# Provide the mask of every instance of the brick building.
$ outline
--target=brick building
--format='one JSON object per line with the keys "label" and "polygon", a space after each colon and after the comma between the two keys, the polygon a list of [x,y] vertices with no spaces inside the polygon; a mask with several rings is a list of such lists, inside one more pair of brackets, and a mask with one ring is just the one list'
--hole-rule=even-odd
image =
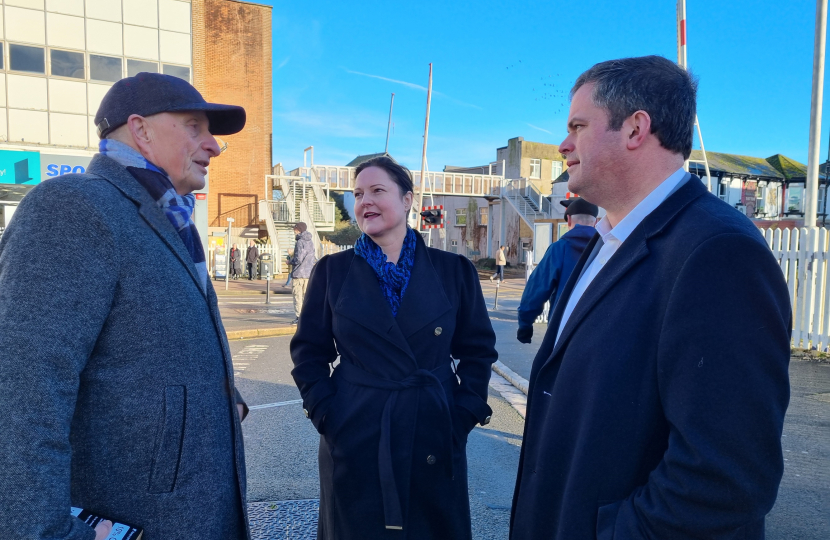
{"label": "brick building", "polygon": [[245,129],[237,134],[221,138],[228,146],[226,151],[211,164],[209,175],[208,214],[208,227],[227,227],[227,217],[235,218],[234,227],[258,227],[257,204],[265,195],[264,176],[271,173],[272,95],[271,28],[271,6],[233,0],[192,0],[193,54],[193,83],[208,101],[241,105],[246,109],[248,119]]}

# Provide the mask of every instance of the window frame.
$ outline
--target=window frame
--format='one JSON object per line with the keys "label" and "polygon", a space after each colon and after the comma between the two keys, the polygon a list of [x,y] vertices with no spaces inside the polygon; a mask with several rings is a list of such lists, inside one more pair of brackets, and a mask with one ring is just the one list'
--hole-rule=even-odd
{"label": "window frame", "polygon": [[159,70],[160,62],[157,61],[155,62],[147,60],[134,58],[124,57],[126,60],[126,77],[134,76],[138,73],[146,71],[147,70],[140,70],[133,74],[130,73],[130,62],[140,62],[146,64],[155,65],[156,69],[155,73],[162,73]]}
{"label": "window frame", "polygon": [[[47,47],[38,45],[14,43],[4,41],[7,45],[9,62],[8,63],[8,67],[3,71],[6,71],[23,74],[36,75],[47,77]],[[43,71],[39,72],[37,71],[29,71],[12,68],[12,48],[13,46],[29,48],[30,49],[39,49],[42,51],[43,63]]]}
{"label": "window frame", "polygon": [[161,63],[161,71],[160,73],[164,74],[178,77],[178,75],[169,74],[164,71],[166,67],[178,68],[183,69],[188,69],[188,79],[181,79],[191,83],[192,77],[192,68],[189,66],[179,65],[177,64]]}
{"label": "window frame", "polygon": [[[87,82],[95,82],[113,84],[117,82],[125,77],[125,65],[123,56],[115,56],[103,54],[99,54],[87,53],[89,69]],[[92,71],[92,58],[93,56],[101,58],[118,59],[120,62],[120,77],[115,81],[104,79],[93,78]]]}
{"label": "window frame", "polygon": [[[551,180],[554,180],[559,177],[562,173],[564,169],[564,163],[559,160],[551,160]],[[558,164],[558,173],[556,170]]]}
{"label": "window frame", "polygon": [[467,208],[455,208],[455,221],[454,225],[458,227],[467,227]]}
{"label": "window frame", "polygon": [[[52,48],[50,47],[47,54],[49,62],[47,78],[56,78],[64,80],[79,81],[88,82],[87,71],[88,73],[87,58],[87,54],[83,51],[59,48]],[[82,59],[83,77],[79,78],[66,75],[57,75],[53,73],[52,68],[53,64],[52,57],[52,52],[61,52],[73,54],[80,54]]]}
{"label": "window frame", "polygon": [[489,223],[489,206],[480,206],[478,209],[478,226],[482,226],[486,227]]}
{"label": "window frame", "polygon": [[[534,179],[541,179],[541,159],[537,158],[529,158],[530,168],[529,174],[529,178]],[[536,175],[534,177],[534,170]]]}

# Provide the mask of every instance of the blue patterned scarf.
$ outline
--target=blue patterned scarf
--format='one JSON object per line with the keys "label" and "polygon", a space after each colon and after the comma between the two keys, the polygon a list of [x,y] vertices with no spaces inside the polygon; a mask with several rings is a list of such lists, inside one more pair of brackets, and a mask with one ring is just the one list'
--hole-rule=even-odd
{"label": "blue patterned scarf", "polygon": [[360,236],[355,245],[355,252],[367,261],[374,271],[378,279],[383,294],[389,304],[394,317],[396,316],[409,281],[413,265],[416,246],[416,232],[408,227],[397,265],[387,261],[387,257],[376,243],[364,233]]}
{"label": "blue patterned scarf", "polygon": [[100,153],[120,163],[148,192],[165,214],[178,233],[193,261],[200,279],[202,291],[206,293],[207,268],[205,255],[198,232],[191,218],[195,205],[195,198],[194,194],[178,195],[165,171],[146,160],[139,152],[125,144],[111,139],[102,139],[99,144]]}

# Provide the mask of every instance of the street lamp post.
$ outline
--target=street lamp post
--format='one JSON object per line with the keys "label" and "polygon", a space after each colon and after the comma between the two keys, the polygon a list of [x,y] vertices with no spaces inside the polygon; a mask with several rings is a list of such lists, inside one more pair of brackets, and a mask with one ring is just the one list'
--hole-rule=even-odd
{"label": "street lamp post", "polygon": [[228,224],[227,242],[226,249],[227,254],[226,259],[225,286],[225,290],[228,291],[228,284],[230,264],[231,264],[230,258],[231,233],[232,223],[235,221],[234,218],[229,217],[227,218]]}

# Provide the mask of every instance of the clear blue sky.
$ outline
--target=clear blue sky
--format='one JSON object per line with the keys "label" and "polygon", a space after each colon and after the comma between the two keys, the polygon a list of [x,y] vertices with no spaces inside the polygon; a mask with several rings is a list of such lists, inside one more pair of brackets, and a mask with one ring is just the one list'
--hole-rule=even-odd
{"label": "clear blue sky", "polygon": [[[419,169],[429,63],[434,63],[433,96],[428,146],[429,170],[441,170],[446,165],[476,166],[495,160],[495,150],[517,135],[538,142],[558,144],[564,136],[568,105],[567,93],[576,77],[599,60],[655,53],[676,60],[675,2],[671,1],[584,0],[580,3],[460,1],[381,2],[376,0],[294,2],[273,0],[264,2],[273,5],[273,156],[290,169],[302,164],[302,149],[314,144],[317,164],[343,165],[357,155],[384,151],[390,93],[395,92],[394,127],[388,151],[410,168]],[[716,2],[712,0],[688,0],[689,66],[699,78],[698,112],[707,150],[766,157],[779,152],[806,164],[807,154],[815,12],[814,0]],[[830,103],[825,103],[821,159],[827,156]]]}

